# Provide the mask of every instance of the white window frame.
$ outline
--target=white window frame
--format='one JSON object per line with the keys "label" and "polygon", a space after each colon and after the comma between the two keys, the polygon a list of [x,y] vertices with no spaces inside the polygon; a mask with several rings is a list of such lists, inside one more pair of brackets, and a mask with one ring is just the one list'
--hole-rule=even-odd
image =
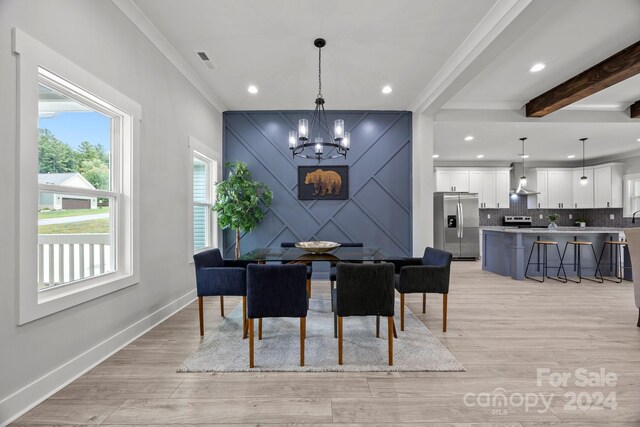
{"label": "white window frame", "polygon": [[[212,206],[215,202],[215,194],[214,181],[219,182],[222,178],[221,156],[218,152],[201,142],[193,136],[188,136],[188,168],[189,172],[188,183],[188,213],[189,217],[188,226],[188,263],[193,263],[193,254],[213,248],[219,247],[220,234],[216,216],[214,212],[210,210],[207,218],[208,226],[208,246],[194,251],[194,242],[193,213],[195,204],[193,198],[193,160],[196,156],[201,160],[209,163],[207,175],[208,192],[210,199],[210,204],[202,204]],[[211,170],[215,166],[216,172],[216,177],[211,176]]]}
{"label": "white window frame", "polygon": [[[13,50],[18,62],[18,143],[19,163],[17,204],[19,209],[18,222],[18,281],[19,307],[18,324],[24,324],[135,284],[140,282],[139,263],[139,211],[137,166],[139,147],[139,125],[142,115],[140,105],[19,29],[13,28]],[[105,193],[112,197],[115,206],[110,209],[113,238],[112,246],[117,257],[113,261],[116,268],[114,272],[92,277],[44,291],[38,291],[37,268],[38,233],[37,224],[38,191],[51,191],[83,195],[94,195],[92,191],[54,185],[38,184],[38,84],[43,82],[39,74],[43,68],[47,79],[64,87],[67,81],[97,108],[101,113],[106,105],[112,113],[114,105],[121,113],[115,121],[113,131],[118,133],[122,143],[111,147],[111,190]]]}
{"label": "white window frame", "polygon": [[634,183],[640,181],[640,173],[635,173],[623,176],[623,217],[631,218],[633,214],[634,210],[633,205],[633,201]]}

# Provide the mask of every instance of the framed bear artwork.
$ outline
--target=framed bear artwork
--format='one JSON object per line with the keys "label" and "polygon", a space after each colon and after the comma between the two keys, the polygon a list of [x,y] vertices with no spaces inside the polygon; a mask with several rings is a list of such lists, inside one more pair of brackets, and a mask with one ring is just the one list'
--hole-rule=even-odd
{"label": "framed bear artwork", "polygon": [[347,200],[349,187],[348,178],[349,166],[298,166],[298,200]]}

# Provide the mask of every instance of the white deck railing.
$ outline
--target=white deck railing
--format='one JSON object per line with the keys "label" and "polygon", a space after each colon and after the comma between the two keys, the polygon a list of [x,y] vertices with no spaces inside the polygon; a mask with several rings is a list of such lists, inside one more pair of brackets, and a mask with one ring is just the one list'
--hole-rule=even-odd
{"label": "white deck railing", "polygon": [[38,236],[38,287],[42,288],[71,282],[105,273],[111,264],[110,234],[43,234]]}

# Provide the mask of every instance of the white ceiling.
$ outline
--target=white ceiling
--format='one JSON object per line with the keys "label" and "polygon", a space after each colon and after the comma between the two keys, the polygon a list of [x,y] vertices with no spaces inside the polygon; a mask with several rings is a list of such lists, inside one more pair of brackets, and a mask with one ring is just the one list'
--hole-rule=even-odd
{"label": "white ceiling", "polygon": [[[314,38],[323,37],[328,41],[323,51],[323,90],[327,109],[406,109],[492,6],[496,0],[321,0],[192,0],[186,1],[164,0],[135,0],[136,4],[207,84],[227,108],[235,110],[286,109],[313,109],[317,86],[317,50],[313,45]],[[195,52],[204,50],[217,68],[210,70],[201,63]],[[251,96],[247,91],[248,84],[255,84],[260,92]],[[382,95],[381,88],[389,83],[393,88],[391,95]]]}
{"label": "white ceiling", "polygon": [[[531,161],[565,160],[568,154],[580,155],[578,137],[589,137],[587,157],[592,159],[639,151],[640,119],[630,120],[625,110],[640,97],[640,76],[633,77],[563,109],[588,111],[558,111],[542,119],[526,118],[520,108],[530,100],[640,39],[640,0],[348,0],[188,0],[132,0],[204,84],[229,110],[312,109],[317,89],[317,51],[312,42],[318,36],[328,40],[323,52],[323,90],[327,109],[404,110],[423,102],[421,91],[443,81],[440,101],[446,102],[441,112],[454,112],[460,116],[451,121],[436,119],[434,152],[440,155],[438,161],[481,162],[518,160],[518,137],[527,136]],[[468,48],[490,21],[497,34],[473,57]],[[466,112],[489,112],[500,109],[512,118],[483,120],[463,118]],[[206,68],[195,52],[206,51],[216,68]],[[454,75],[452,64],[461,57],[466,70]],[[528,69],[537,61],[547,64],[543,71],[531,74]],[[259,93],[253,96],[246,91],[249,84],[257,85]],[[391,95],[382,95],[381,88],[389,83],[393,88]],[[494,16],[518,15],[507,19],[504,27]],[[563,120],[564,114],[585,115],[577,120]],[[472,144],[462,139],[469,134],[476,136]],[[476,154],[485,154],[482,160],[476,160]]]}

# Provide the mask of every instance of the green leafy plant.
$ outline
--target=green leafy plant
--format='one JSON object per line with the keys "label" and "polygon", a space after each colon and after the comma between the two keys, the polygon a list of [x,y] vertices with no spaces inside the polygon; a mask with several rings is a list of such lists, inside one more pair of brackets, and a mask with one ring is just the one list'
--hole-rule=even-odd
{"label": "green leafy plant", "polygon": [[252,179],[250,172],[246,163],[242,162],[227,162],[224,167],[230,172],[227,179],[216,184],[216,201],[213,208],[217,215],[218,223],[222,229],[230,228],[236,231],[235,258],[240,258],[240,235],[241,231],[249,232],[256,228],[265,216],[262,206],[266,207],[270,206],[274,195],[267,185]]}
{"label": "green leafy plant", "polygon": [[578,223],[586,223],[588,219],[580,217],[578,218],[577,218],[575,222]]}
{"label": "green leafy plant", "polygon": [[553,222],[557,221],[560,217],[557,213],[553,213],[553,214],[548,215],[548,219],[552,222]]}

